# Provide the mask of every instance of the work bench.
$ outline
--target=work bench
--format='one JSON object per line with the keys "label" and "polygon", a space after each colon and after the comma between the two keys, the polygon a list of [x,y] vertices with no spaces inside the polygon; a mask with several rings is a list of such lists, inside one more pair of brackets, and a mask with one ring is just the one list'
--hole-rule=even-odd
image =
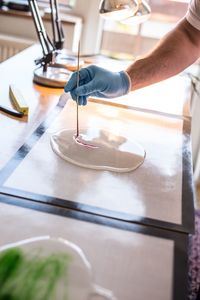
{"label": "work bench", "polygon": [[[39,45],[34,45],[6,61],[0,65],[0,84],[1,104],[11,106],[8,89],[11,82],[18,87],[29,105],[29,115],[19,119],[1,113],[0,120],[0,246],[30,237],[50,235],[56,237],[61,237],[74,243],[82,249],[91,264],[95,281],[100,285],[112,291],[118,300],[142,300],[146,299],[163,300],[187,300],[188,262],[188,237],[194,230],[194,202],[190,137],[191,126],[190,105],[191,87],[187,77],[178,76],[117,99],[91,99],[86,107],[80,108],[80,127],[94,126],[105,128],[135,139],[146,149],[146,160],[137,170],[123,174],[106,171],[85,169],[65,162],[52,151],[49,141],[52,134],[63,128],[73,129],[75,125],[75,103],[69,99],[64,103],[58,99],[64,90],[39,86],[33,83],[34,60],[40,55]],[[99,56],[90,58],[94,63],[117,70],[122,68],[123,63]]]}

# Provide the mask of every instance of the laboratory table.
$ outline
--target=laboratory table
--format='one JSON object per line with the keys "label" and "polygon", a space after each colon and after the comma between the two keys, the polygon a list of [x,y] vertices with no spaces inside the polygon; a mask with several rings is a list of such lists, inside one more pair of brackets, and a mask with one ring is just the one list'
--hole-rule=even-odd
{"label": "laboratory table", "polygon": [[[83,250],[91,265],[95,282],[112,291],[117,300],[142,300],[151,298],[157,300],[187,300],[188,244],[188,235],[192,233],[194,220],[192,165],[190,143],[190,83],[185,76],[177,76],[165,81],[129,94],[119,99],[108,100],[92,98],[86,107],[80,109],[81,127],[101,127],[135,139],[146,149],[146,158],[141,167],[132,172],[122,174],[113,172],[85,169],[65,162],[52,151],[49,140],[52,134],[64,128],[73,129],[75,125],[75,103],[69,98],[60,97],[63,90],[36,85],[33,81],[34,59],[40,55],[40,46],[34,45],[6,61],[0,65],[0,78],[1,104],[11,106],[9,95],[9,85],[14,84],[21,91],[29,106],[29,115],[19,119],[0,113],[0,137],[1,141],[0,154],[0,211],[1,219],[0,246],[20,240],[37,236],[60,236],[76,244]],[[121,69],[126,64],[101,56],[92,56],[91,62],[116,70]]]}

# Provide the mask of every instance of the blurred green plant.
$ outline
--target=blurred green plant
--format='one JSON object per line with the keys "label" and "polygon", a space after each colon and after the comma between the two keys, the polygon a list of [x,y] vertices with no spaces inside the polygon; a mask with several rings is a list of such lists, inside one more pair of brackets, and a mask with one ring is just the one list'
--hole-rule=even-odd
{"label": "blurred green plant", "polygon": [[[53,254],[48,256],[42,257],[38,255],[34,256],[35,257],[28,256],[19,248],[16,247],[2,252],[0,256],[0,300],[43,300],[56,299],[55,295],[56,287],[59,281],[63,276],[67,276],[67,271],[70,260],[69,256],[65,254]],[[67,300],[67,294],[65,298]]]}

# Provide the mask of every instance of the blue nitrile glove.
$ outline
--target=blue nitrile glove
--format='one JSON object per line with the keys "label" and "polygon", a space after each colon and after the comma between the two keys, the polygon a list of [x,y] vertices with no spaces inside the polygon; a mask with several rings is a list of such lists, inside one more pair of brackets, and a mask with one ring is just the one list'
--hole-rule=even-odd
{"label": "blue nitrile glove", "polygon": [[130,89],[131,83],[129,76],[125,71],[115,72],[111,72],[105,69],[92,65],[86,68],[82,68],[79,72],[79,86],[77,89],[77,72],[73,73],[67,84],[66,84],[64,88],[65,92],[70,92],[72,99],[76,101],[78,97],[79,105],[87,105],[87,98],[90,96],[105,98],[112,98],[119,97],[128,93]]}

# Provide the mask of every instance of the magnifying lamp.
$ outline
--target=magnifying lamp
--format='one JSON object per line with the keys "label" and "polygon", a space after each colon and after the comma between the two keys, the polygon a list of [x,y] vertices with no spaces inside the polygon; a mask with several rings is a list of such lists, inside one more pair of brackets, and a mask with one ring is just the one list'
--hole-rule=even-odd
{"label": "magnifying lamp", "polygon": [[150,16],[151,11],[150,6],[144,1],[146,0],[102,0],[100,4],[99,10],[100,14],[103,18],[115,20],[127,24],[139,24],[147,20]]}
{"label": "magnifying lamp", "polygon": [[71,74],[71,73],[68,69],[58,67],[53,64],[55,60],[56,55],[56,51],[55,47],[48,36],[44,27],[42,19],[39,10],[37,2],[34,0],[28,0],[32,15],[37,34],[42,48],[43,53],[43,57],[39,59],[35,60],[36,65],[40,66],[34,70],[34,77],[33,79],[36,83],[50,87],[56,87],[63,88],[68,80]]}
{"label": "magnifying lamp", "polygon": [[149,5],[143,0],[138,0],[137,4],[137,8],[136,9],[131,16],[121,21],[121,23],[129,25],[139,24],[144,22],[147,21],[150,16],[151,12],[151,9]]}

